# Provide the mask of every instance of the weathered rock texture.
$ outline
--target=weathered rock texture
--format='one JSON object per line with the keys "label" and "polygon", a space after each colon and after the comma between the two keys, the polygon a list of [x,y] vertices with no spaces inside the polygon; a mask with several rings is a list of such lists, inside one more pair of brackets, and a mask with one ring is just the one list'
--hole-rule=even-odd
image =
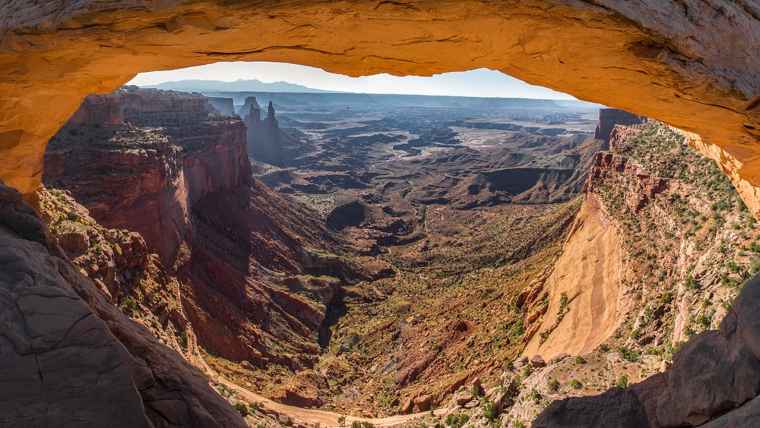
{"label": "weathered rock texture", "polygon": [[[758,424],[755,399],[760,391],[760,363],[749,331],[757,324],[741,314],[757,304],[759,278],[745,282],[757,269],[757,227],[726,179],[710,160],[695,154],[682,133],[655,122],[626,127],[616,126],[611,133],[609,153],[598,153],[585,190],[602,203],[609,227],[621,236],[616,249],[625,255],[618,266],[622,274],[616,281],[601,281],[594,293],[599,298],[618,289],[615,320],[619,325],[605,340],[606,349],[584,354],[586,361],[581,365],[566,365],[543,376],[558,376],[569,367],[576,379],[594,382],[584,367],[598,365],[593,372],[604,380],[607,367],[613,367],[612,383],[619,385],[621,372],[629,380],[644,381],[627,388],[619,388],[591,397],[566,399],[552,404],[534,424],[539,427],[600,426],[663,427],[701,426],[709,422],[717,426],[750,427]],[[561,345],[568,332],[556,334],[577,316],[601,328],[604,312],[614,305],[600,305],[586,316],[576,301],[584,302],[584,295],[567,292],[567,311],[550,308],[547,314],[561,313],[565,320],[555,326],[538,352],[550,352],[552,345]],[[615,251],[603,250],[602,254],[589,257],[580,264],[593,265]],[[601,390],[588,389],[579,395],[599,394]],[[612,348],[623,358],[615,363]],[[574,355],[572,344],[563,348]]]}
{"label": "weathered rock texture", "polygon": [[243,186],[250,180],[250,166],[245,149],[245,127],[240,120],[209,116],[213,109],[204,96],[152,90],[128,88],[112,94],[88,97],[67,126],[52,139],[45,161],[45,181],[53,186],[71,189],[76,199],[89,208],[94,218],[106,227],[125,228],[138,232],[160,254],[165,265],[172,266],[183,243],[190,240],[190,206],[211,192]]}
{"label": "weathered rock texture", "polygon": [[0,337],[0,374],[3,386],[0,396],[0,427],[36,426],[86,427],[99,426],[136,427],[173,427],[177,426],[216,427],[220,426],[241,427],[246,426],[238,413],[214,392],[200,373],[185,362],[179,354],[160,343],[147,329],[131,320],[107,300],[95,284],[77,271],[48,234],[46,227],[31,208],[24,204],[16,191],[0,185],[0,258],[4,267],[0,276],[0,315],[3,327]]}
{"label": "weathered rock texture", "polygon": [[500,70],[529,82],[544,85],[582,98],[658,119],[700,135],[730,175],[755,214],[760,210],[760,160],[757,142],[760,126],[760,56],[755,54],[760,43],[760,6],[754,1],[691,0],[599,1],[553,0],[490,2],[481,0],[357,1],[228,2],[219,0],[205,2],[112,0],[38,4],[32,0],[20,0],[0,6],[0,92],[0,145],[3,161],[0,179],[28,194],[40,185],[44,146],[89,93],[111,91],[140,71],[166,69],[229,60],[285,61],[321,67],[330,71],[354,75],[388,72],[398,74],[427,74],[484,67]]}
{"label": "weathered rock texture", "polygon": [[756,276],[747,283],[718,330],[707,331],[694,338],[676,355],[671,368],[627,389],[613,389],[599,396],[567,399],[553,403],[532,425],[537,428],[560,427],[606,427],[610,426],[631,427],[682,427],[686,426],[749,427],[757,425],[758,403],[757,397],[760,392],[760,350],[758,346],[758,323],[757,312],[760,308],[760,277]]}
{"label": "weathered rock texture", "polygon": [[[244,127],[240,119],[217,116],[205,97],[164,91],[127,88],[110,95],[88,97],[74,119],[55,136],[46,156],[45,184],[67,190],[101,225],[138,232],[146,248],[160,254],[164,273],[177,278],[147,293],[126,293],[139,305],[150,308],[157,299],[182,307],[175,312],[158,317],[180,319],[178,331],[187,323],[202,348],[229,360],[263,366],[271,362],[295,369],[313,364],[319,351],[318,334],[328,308],[341,282],[353,282],[373,275],[355,266],[349,259],[334,254],[342,249],[340,241],[324,228],[317,214],[291,200],[279,196],[251,177]],[[59,238],[74,255],[101,243],[90,234],[76,233],[76,226],[66,224]],[[89,112],[90,106],[108,103],[114,117],[102,117]],[[126,294],[103,279],[104,287],[121,306]],[[109,263],[92,267],[84,266],[92,278],[101,278],[109,269]],[[173,289],[174,298],[163,298],[161,289]],[[101,123],[80,119],[98,117]]]}

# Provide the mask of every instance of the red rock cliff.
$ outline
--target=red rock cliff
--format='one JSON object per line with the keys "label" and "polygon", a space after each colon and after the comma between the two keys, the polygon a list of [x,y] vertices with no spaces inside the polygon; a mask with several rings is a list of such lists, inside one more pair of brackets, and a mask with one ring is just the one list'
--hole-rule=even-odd
{"label": "red rock cliff", "polygon": [[250,167],[245,148],[245,127],[240,120],[229,118],[220,119],[209,116],[212,109],[205,97],[173,92],[128,88],[112,94],[89,96],[69,124],[53,138],[46,154],[45,179],[47,184],[70,189],[77,200],[87,206],[94,217],[104,226],[134,230],[142,235],[150,247],[157,251],[166,265],[172,266],[182,242],[190,240],[189,207],[210,192],[232,189],[250,181]]}
{"label": "red rock cliff", "polygon": [[619,153],[623,151],[621,146],[639,131],[634,127],[615,126],[611,132],[609,139],[610,151],[597,153],[586,183],[585,191],[592,193],[596,190],[597,185],[602,182],[613,182],[616,187],[625,191],[625,202],[631,210],[636,211],[640,209],[657,194],[665,191],[668,187],[668,179],[652,175],[626,156]]}
{"label": "red rock cliff", "polygon": [[[241,120],[211,114],[204,96],[128,88],[111,95],[89,97],[75,121],[69,124],[52,140],[46,159],[45,181],[49,186],[63,188],[88,209],[93,218],[107,227],[133,230],[143,236],[149,248],[159,253],[165,267],[180,280],[180,301],[201,346],[217,355],[235,361],[247,360],[258,366],[271,361],[295,368],[311,365],[318,351],[318,332],[340,281],[354,281],[367,276],[346,259],[334,255],[343,245],[325,229],[318,215],[303,206],[278,195],[251,177],[246,148],[245,127]],[[89,111],[107,104],[123,122]],[[306,295],[290,290],[309,290]]]}

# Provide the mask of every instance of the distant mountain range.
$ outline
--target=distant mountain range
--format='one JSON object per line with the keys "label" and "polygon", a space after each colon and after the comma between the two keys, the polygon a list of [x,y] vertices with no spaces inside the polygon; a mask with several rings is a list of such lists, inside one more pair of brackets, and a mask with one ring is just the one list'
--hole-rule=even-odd
{"label": "distant mountain range", "polygon": [[197,80],[181,80],[161,83],[157,85],[147,85],[146,87],[167,90],[173,90],[187,92],[276,92],[301,93],[328,93],[333,91],[325,91],[283,81],[270,83],[261,81],[256,79],[246,80],[241,79],[235,81]]}

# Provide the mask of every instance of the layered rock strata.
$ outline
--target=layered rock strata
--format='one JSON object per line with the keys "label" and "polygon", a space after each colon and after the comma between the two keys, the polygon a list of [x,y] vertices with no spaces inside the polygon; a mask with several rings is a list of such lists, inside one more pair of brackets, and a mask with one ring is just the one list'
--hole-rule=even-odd
{"label": "layered rock strata", "polygon": [[380,73],[429,74],[486,67],[589,100],[661,120],[700,135],[737,186],[753,212],[759,212],[757,139],[760,127],[760,60],[755,52],[760,42],[760,24],[756,2],[711,0],[703,2],[605,0],[601,1],[531,0],[517,4],[477,0],[457,1],[381,2],[362,0],[340,8],[330,1],[300,1],[275,4],[171,1],[138,5],[129,0],[38,5],[31,0],[3,4],[0,14],[2,92],[0,130],[3,163],[0,178],[28,195],[41,184],[43,148],[89,93],[112,91],[141,71],[177,68],[219,61],[289,61],[356,76]]}
{"label": "layered rock strata", "polygon": [[46,226],[15,190],[0,185],[0,257],[5,267],[0,275],[0,312],[5,326],[0,338],[0,377],[4,386],[0,399],[0,427],[38,426],[82,427],[86,426],[153,427],[191,426],[200,427],[244,427],[245,423],[237,412],[212,390],[204,376],[189,364],[175,351],[159,342],[149,330],[131,320],[109,301],[95,283],[77,270],[48,232]]}
{"label": "layered rock strata", "polygon": [[163,91],[126,88],[115,93],[88,97],[67,126],[52,139],[46,155],[45,182],[50,186],[70,189],[77,200],[89,208],[94,218],[106,227],[125,228],[138,232],[160,255],[165,265],[173,266],[182,244],[191,240],[190,207],[207,194],[244,185],[250,181],[250,167],[245,150],[245,127],[239,119],[214,117],[210,113],[214,110],[204,96]]}
{"label": "layered rock strata", "polygon": [[[202,96],[129,88],[116,93],[87,99],[77,117],[96,117],[88,111],[91,105],[110,104],[115,112],[124,112],[121,124],[73,121],[54,138],[47,156],[46,182],[51,186],[66,189],[101,225],[137,232],[149,251],[159,253],[163,273],[172,277],[171,286],[177,291],[171,299],[158,299],[181,307],[182,324],[188,324],[201,347],[219,357],[262,367],[272,362],[293,370],[311,365],[319,352],[318,337],[327,309],[341,284],[371,277],[377,273],[366,271],[338,253],[343,245],[325,229],[317,215],[301,205],[277,195],[250,176],[250,165],[246,152],[245,127],[239,119],[216,116]],[[88,240],[75,234],[64,234],[73,251],[87,251]],[[158,98],[157,107],[149,108],[149,115],[138,110],[143,98]],[[144,293],[131,297],[140,305],[150,307],[151,297]],[[124,296],[104,285],[121,306]],[[162,117],[168,122],[157,127]]]}
{"label": "layered rock strata", "polygon": [[[758,272],[758,237],[754,220],[711,160],[693,154],[688,135],[657,123],[613,128],[610,141],[611,152],[598,154],[585,190],[602,204],[609,226],[622,235],[619,246],[624,252],[623,260],[617,264],[623,273],[617,283],[608,283],[605,292],[618,289],[616,327],[603,346],[583,355],[582,366],[556,353],[546,356],[565,360],[542,372],[545,379],[570,373],[580,385],[611,377],[614,388],[599,395],[563,399],[550,405],[534,422],[534,427],[607,426],[655,427],[710,426],[750,427],[757,425],[757,380],[760,376],[760,355],[753,351],[755,322],[748,315],[759,302],[760,278],[747,279]],[[576,300],[583,301],[584,289],[577,293],[567,293],[558,327],[547,331],[542,349],[550,350],[563,340],[560,327],[583,311]],[[602,312],[591,310],[587,318],[593,322]],[[599,263],[600,255],[585,258],[587,264]],[[584,366],[599,366],[594,376]],[[551,301],[562,301],[562,297],[554,294]],[[586,396],[590,391],[573,393]],[[552,316],[558,305],[548,311]]]}

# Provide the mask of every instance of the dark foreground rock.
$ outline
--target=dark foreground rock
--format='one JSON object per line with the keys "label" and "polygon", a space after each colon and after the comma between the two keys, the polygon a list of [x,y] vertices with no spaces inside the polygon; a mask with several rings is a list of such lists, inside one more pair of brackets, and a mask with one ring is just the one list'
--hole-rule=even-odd
{"label": "dark foreground rock", "polygon": [[707,331],[693,338],[676,354],[673,364],[669,369],[625,390],[616,389],[597,396],[565,399],[552,403],[534,422],[534,428],[605,427],[649,427],[654,428],[699,426],[714,427],[760,427],[760,316],[760,274],[748,281],[717,331]]}
{"label": "dark foreground rock", "polygon": [[94,284],[77,271],[58,248],[47,239],[46,228],[31,208],[22,201],[18,193],[0,184],[0,326],[0,427],[244,427],[245,423],[236,411],[212,390],[201,373],[187,364],[178,354],[161,344],[143,327],[133,322],[105,300]]}

